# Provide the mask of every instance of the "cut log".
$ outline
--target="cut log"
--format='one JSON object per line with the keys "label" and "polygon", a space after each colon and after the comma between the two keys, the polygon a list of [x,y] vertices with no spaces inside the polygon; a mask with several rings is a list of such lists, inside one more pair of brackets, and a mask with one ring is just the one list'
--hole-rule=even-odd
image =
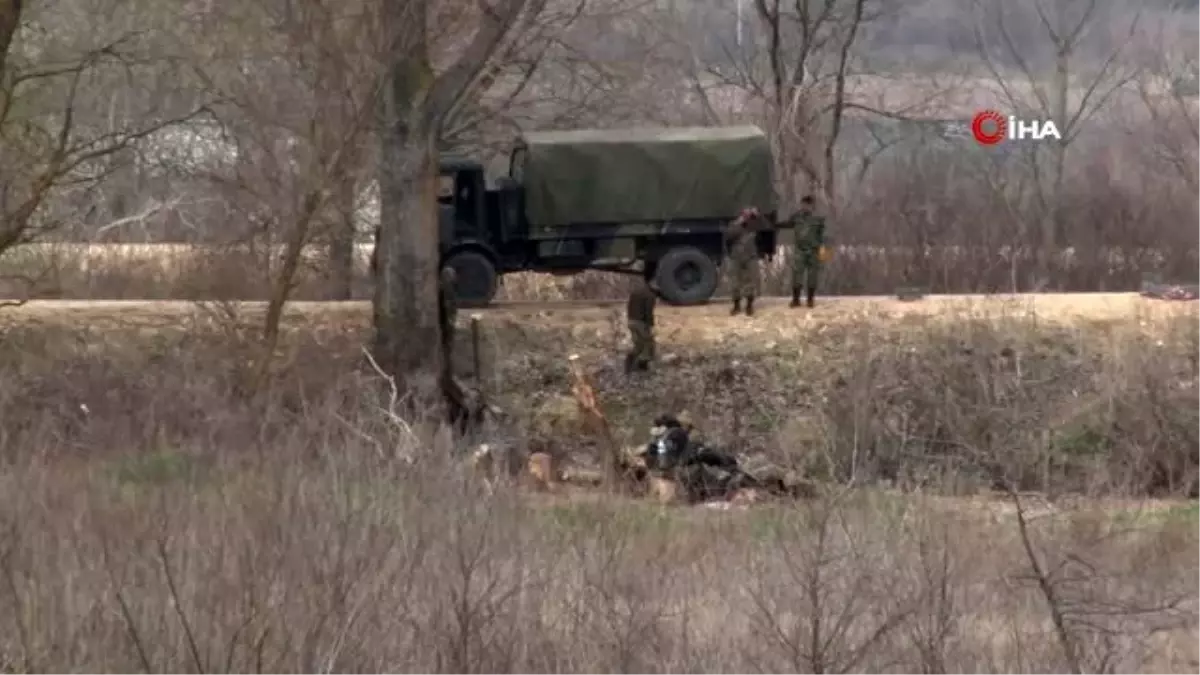
{"label": "cut log", "polygon": [[548,491],[554,490],[559,481],[559,477],[553,458],[547,453],[533,453],[528,457],[527,468],[527,474],[536,488]]}
{"label": "cut log", "polygon": [[660,477],[655,476],[651,476],[648,481],[649,495],[661,504],[667,505],[672,504],[677,504],[680,500],[680,490],[679,485],[675,481]]}

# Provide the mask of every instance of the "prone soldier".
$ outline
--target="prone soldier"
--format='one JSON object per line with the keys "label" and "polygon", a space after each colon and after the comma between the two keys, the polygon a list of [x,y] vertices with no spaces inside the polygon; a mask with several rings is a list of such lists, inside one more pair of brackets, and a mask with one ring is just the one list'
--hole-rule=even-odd
{"label": "prone soldier", "polygon": [[714,497],[727,496],[731,488],[740,482],[745,482],[737,458],[730,454],[696,441],[692,436],[696,431],[685,413],[676,417],[669,415],[661,415],[655,419],[652,431],[654,438],[641,453],[648,470],[677,483],[689,501],[704,501]]}
{"label": "prone soldier", "polygon": [[732,299],[731,315],[735,315],[741,311],[741,299],[746,298],[745,315],[752,316],[754,312],[753,306],[759,283],[759,266],[757,244],[757,234],[760,216],[756,208],[745,208],[736,219],[731,222],[725,233],[725,245],[728,256]]}
{"label": "prone soldier", "polygon": [[804,196],[801,201],[801,207],[791,218],[793,231],[795,235],[795,249],[793,258],[791,307],[799,307],[802,292],[806,293],[806,305],[810,308],[814,306],[814,300],[825,243],[825,232],[826,222],[824,216],[816,212],[813,196]]}

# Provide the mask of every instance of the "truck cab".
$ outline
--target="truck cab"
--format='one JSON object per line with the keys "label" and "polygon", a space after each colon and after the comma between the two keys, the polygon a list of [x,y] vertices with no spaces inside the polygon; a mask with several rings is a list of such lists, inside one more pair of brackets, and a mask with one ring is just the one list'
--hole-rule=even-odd
{"label": "truck cab", "polygon": [[509,181],[502,180],[500,188],[488,190],[484,166],[476,160],[457,157],[441,157],[439,164],[438,187],[439,231],[439,253],[442,265],[455,268],[459,301],[466,306],[486,305],[496,294],[499,274],[510,264],[514,263],[513,256],[503,254],[507,244],[517,240],[520,234],[519,190]]}

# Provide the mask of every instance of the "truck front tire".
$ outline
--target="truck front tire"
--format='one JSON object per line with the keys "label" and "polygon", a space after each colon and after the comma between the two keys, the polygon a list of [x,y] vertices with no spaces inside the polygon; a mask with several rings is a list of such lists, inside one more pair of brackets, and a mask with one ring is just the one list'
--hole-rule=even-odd
{"label": "truck front tire", "polygon": [[456,295],[459,305],[463,307],[484,307],[491,303],[498,289],[498,279],[495,266],[487,256],[477,251],[464,250],[454,253],[445,260],[444,265],[453,268],[456,276]]}
{"label": "truck front tire", "polygon": [[692,305],[706,303],[715,292],[719,281],[719,273],[715,261],[702,250],[689,246],[680,246],[670,250],[657,261],[655,277],[661,296],[668,302],[675,305]]}

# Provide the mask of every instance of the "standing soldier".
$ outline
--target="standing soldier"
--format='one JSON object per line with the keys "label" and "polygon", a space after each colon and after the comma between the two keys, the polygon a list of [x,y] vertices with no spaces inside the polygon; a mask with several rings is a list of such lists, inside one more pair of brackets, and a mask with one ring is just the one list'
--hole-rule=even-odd
{"label": "standing soldier", "polygon": [[813,196],[802,197],[800,210],[792,216],[792,225],[795,238],[795,247],[793,263],[791,307],[799,307],[802,290],[806,292],[806,303],[809,308],[814,307],[814,298],[818,282],[822,254],[825,243],[825,218],[816,212]]}
{"label": "standing soldier", "polygon": [[439,319],[444,367],[447,373],[453,373],[453,350],[455,333],[457,309],[456,290],[456,274],[452,267],[442,267],[439,278]]}
{"label": "standing soldier", "polygon": [[625,361],[625,369],[627,373],[637,370],[647,370],[655,355],[654,324],[654,314],[656,302],[656,289],[653,282],[640,281],[635,286],[629,297],[627,305],[627,325],[631,336],[632,348]]}
{"label": "standing soldier", "polygon": [[759,266],[756,234],[759,216],[757,208],[745,208],[741,213],[729,226],[725,234],[725,245],[729,260],[732,301],[731,315],[735,315],[741,311],[741,298],[746,298],[745,313],[748,317],[754,314],[753,305],[759,283]]}

